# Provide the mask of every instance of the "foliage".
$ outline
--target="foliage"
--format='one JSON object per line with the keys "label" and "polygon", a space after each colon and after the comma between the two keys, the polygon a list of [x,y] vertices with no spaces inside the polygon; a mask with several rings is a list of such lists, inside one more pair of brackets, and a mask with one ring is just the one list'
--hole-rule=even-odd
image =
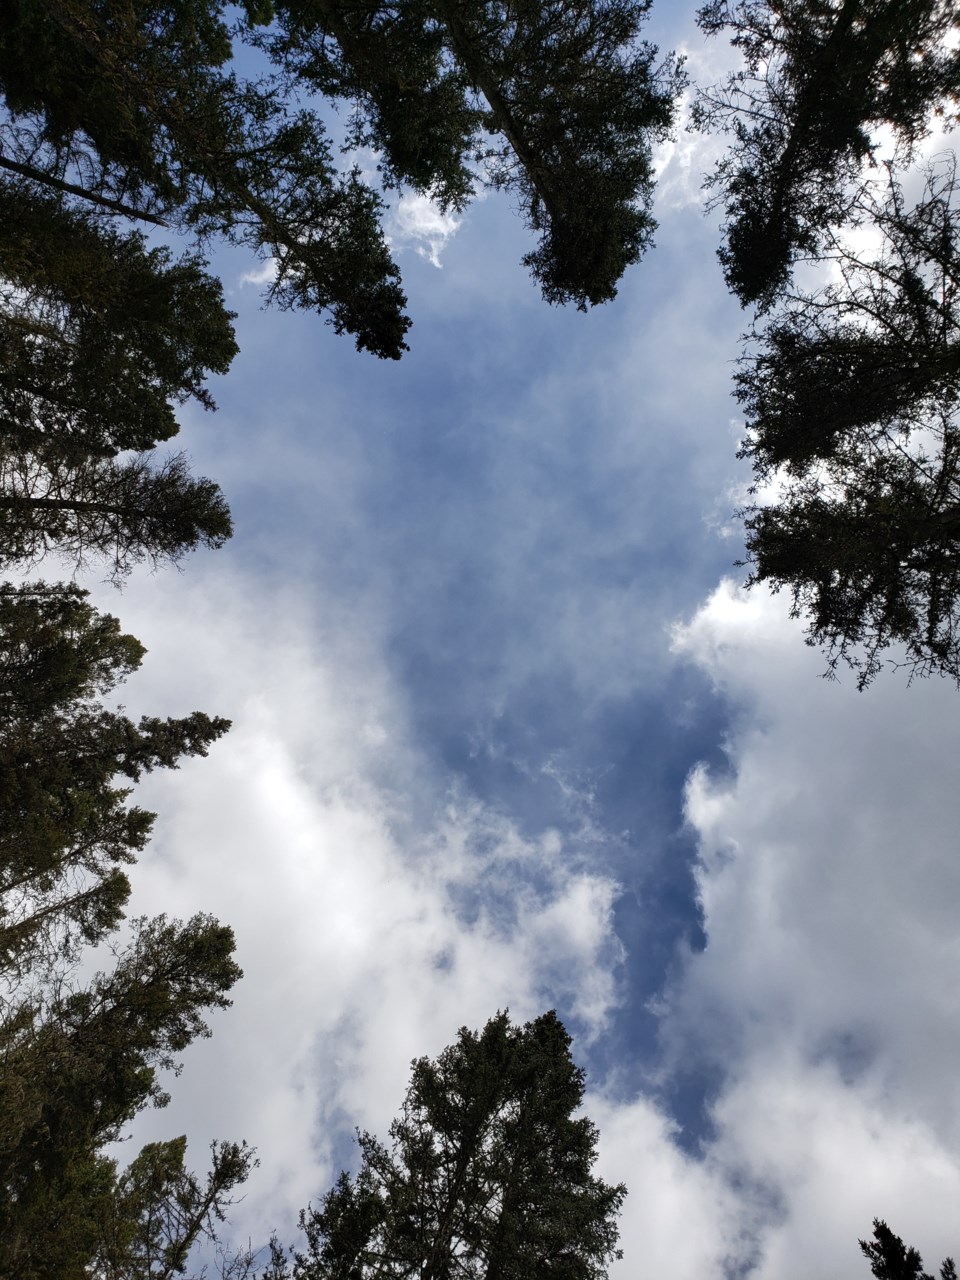
{"label": "foliage", "polygon": [[247,1147],[217,1143],[209,1176],[203,1182],[183,1168],[184,1140],[147,1147],[122,1176],[102,1150],[145,1105],[166,1102],[158,1071],[176,1069],[176,1058],[195,1038],[207,1035],[206,1012],[229,1004],[227,993],[239,976],[231,930],[200,914],[185,924],[163,918],[136,920],[112,970],[83,983],[75,977],[84,947],[107,942],[119,925],[130,891],[126,870],[146,843],[155,815],[129,803],[130,785],[154,767],[175,768],[184,756],[203,755],[229,724],[199,712],[179,719],[143,717],[137,723],[102,702],[140,664],[145,650],[113,617],[95,611],[77,586],[0,585],[0,979],[4,995],[0,1024],[0,1277],[21,1280],[158,1277],[178,1272],[195,1239],[209,1235],[253,1163]]}
{"label": "foliage", "polygon": [[312,112],[294,108],[269,83],[242,80],[227,67],[233,46],[222,3],[194,0],[132,4],[127,0],[58,0],[41,8],[20,0],[6,8],[0,23],[0,83],[10,112],[5,131],[5,167],[18,175],[79,196],[101,209],[243,244],[276,261],[279,272],[270,292],[282,303],[328,311],[335,329],[355,334],[358,347],[397,357],[408,322],[402,314],[404,299],[378,223],[380,200],[354,173],[337,174],[321,122]]}
{"label": "foliage", "polygon": [[[204,1230],[207,1216],[249,1169],[252,1153],[228,1144],[215,1152],[212,1190],[201,1197],[197,1182],[176,1169],[171,1150],[163,1162],[149,1150],[118,1183],[111,1163],[99,1153],[146,1104],[167,1102],[155,1073],[176,1067],[176,1058],[196,1037],[209,1035],[205,1010],[228,1006],[227,992],[241,974],[232,958],[233,932],[208,917],[197,916],[185,924],[161,918],[136,921],[132,941],[120,952],[113,972],[97,974],[87,987],[64,982],[15,1006],[0,1023],[0,1275],[25,1280],[89,1275],[88,1266],[98,1252],[124,1249],[139,1259],[170,1246],[170,1257],[183,1257],[180,1243]],[[155,1210],[169,1201],[166,1221],[144,1219],[146,1193],[153,1193]],[[156,1176],[164,1164],[160,1185],[148,1186],[147,1173]],[[177,1192],[185,1193],[178,1213]]]}
{"label": "foliage", "polygon": [[[871,1265],[871,1271],[877,1280],[934,1280],[922,1270],[922,1258],[915,1249],[906,1247],[901,1239],[892,1232],[883,1220],[874,1219],[873,1242],[859,1241],[861,1251]],[[941,1264],[940,1273],[941,1280],[956,1280],[956,1272],[953,1260],[949,1257]]]}
{"label": "foliage", "polygon": [[100,560],[109,564],[109,578],[118,583],[136,564],[146,561],[154,567],[166,562],[175,564],[200,544],[215,549],[221,547],[232,534],[232,519],[220,489],[211,479],[191,477],[184,454],[172,454],[157,466],[146,453],[117,459],[62,450],[56,441],[25,451],[0,440],[0,565],[37,564],[52,552],[72,562],[76,571]]}
{"label": "foliage", "polygon": [[[636,42],[650,0],[567,0],[473,7],[449,0],[392,7],[311,0],[246,5],[240,18],[220,0],[56,0],[42,6],[14,0],[0,11],[0,229],[0,565],[33,564],[55,551],[81,569],[103,559],[114,582],[139,563],[175,563],[198,546],[220,547],[233,531],[227,504],[212,480],[192,477],[182,453],[154,462],[148,452],[177,432],[175,409],[190,399],[212,409],[206,377],[225,373],[237,349],[220,284],[207,273],[201,249],[214,239],[245,245],[271,264],[267,295],[280,306],[313,309],[378,357],[398,358],[406,346],[405,301],[381,226],[382,200],[353,163],[340,171],[319,116],[301,104],[315,92],[356,105],[350,148],[379,147],[386,185],[405,185],[462,209],[485,162],[490,183],[512,190],[541,243],[526,259],[549,300],[586,306],[613,297],[619,276],[644,250],[653,232],[651,143],[668,132],[683,73],[672,57],[656,68],[654,47]],[[178,259],[118,225],[125,220],[188,234],[196,250]],[[232,61],[236,41],[255,47],[263,75],[241,77]]]}
{"label": "foliage", "polygon": [[543,0],[467,5],[455,0],[429,0],[401,5],[366,3],[339,5],[327,0],[277,0],[282,35],[268,43],[275,57],[292,73],[324,94],[357,102],[356,140],[377,149],[387,186],[409,187],[435,196],[445,207],[462,208],[473,193],[478,159],[486,162],[491,182],[515,193],[526,224],[541,237],[537,248],[523,258],[550,303],[574,302],[581,310],[614,297],[618,279],[649,244],[655,225],[650,213],[653,185],[651,144],[669,133],[676,99],[685,82],[679,61],[671,57],[656,67],[656,48],[637,39],[651,0]]}
{"label": "foliage", "polygon": [[207,372],[225,373],[237,350],[219,282],[206,274],[201,259],[188,256],[174,263],[167,248],[148,249],[139,233],[118,234],[90,211],[65,208],[60,200],[31,190],[23,181],[0,183],[0,389],[3,436],[20,450],[36,449],[55,441],[63,452],[108,457],[122,450],[146,451],[177,434],[175,407],[192,398],[208,409],[215,406],[203,383]]}
{"label": "foliage", "polygon": [[234,1189],[245,1181],[256,1162],[246,1144],[214,1143],[211,1148],[211,1166],[204,1182],[183,1167],[187,1140],[182,1136],[170,1141],[147,1144],[123,1174],[116,1178],[101,1215],[97,1257],[91,1270],[104,1280],[166,1280],[185,1271],[190,1250],[199,1239],[216,1240]]}
{"label": "foliage", "polygon": [[201,259],[187,256],[173,263],[168,249],[147,249],[139,233],[118,234],[91,212],[66,209],[59,199],[36,193],[21,181],[0,184],[0,557],[2,564],[35,563],[51,551],[61,552],[79,568],[105,557],[116,581],[138,562],[176,561],[199,544],[219,547],[232,531],[223,495],[208,479],[192,479],[181,454],[155,465],[145,452],[178,432],[174,408],[192,398],[208,409],[215,406],[203,383],[207,372],[225,373],[237,349],[219,283],[205,273]]}
{"label": "foliage", "polygon": [[745,511],[750,580],[790,589],[795,613],[807,618],[810,643],[826,645],[832,670],[842,660],[857,670],[860,688],[872,681],[889,646],[903,646],[913,674],[943,673],[960,682],[960,339],[960,236],[956,164],[943,162],[928,169],[924,197],[911,209],[892,177],[885,198],[862,197],[862,208],[883,236],[880,252],[872,257],[832,241],[840,279],[815,294],[795,294],[758,336],[758,352],[742,365],[736,381],[749,432],[741,454],[752,459],[759,486],[775,485],[777,495]]}
{"label": "foliage", "polygon": [[155,815],[128,804],[129,786],[116,786],[117,777],[131,783],[155,767],[176,768],[181,757],[201,754],[230,727],[228,721],[196,712],[182,719],[142,717],[138,724],[99,701],[140,665],[144,650],[134,637],[122,634],[116,618],[96,612],[76,586],[0,586],[0,973],[30,974],[34,980],[50,965],[60,968],[74,956],[79,945],[100,943],[117,924],[131,888],[123,868],[144,848]]}
{"label": "foliage", "polygon": [[[353,166],[338,172],[320,116],[298,104],[316,91],[356,107],[351,145],[377,147],[387,185],[406,185],[461,209],[472,194],[480,160],[495,160],[494,182],[516,191],[525,220],[543,238],[527,260],[550,302],[573,300],[581,307],[613,297],[619,275],[647,247],[654,225],[649,212],[653,181],[649,147],[668,132],[683,78],[675,58],[655,67],[656,49],[635,39],[651,0],[556,0],[470,6],[458,0],[424,0],[402,5],[300,0],[246,6],[246,18],[229,29],[220,0],[132,3],[128,0],[58,0],[42,7],[16,0],[0,16],[0,84],[9,112],[0,132],[0,169],[93,208],[247,246],[277,267],[267,295],[281,304],[325,312],[338,332],[352,332],[359,348],[394,359],[405,349],[405,299],[382,232],[382,199]],[[242,79],[230,65],[236,38],[267,52],[263,77]]]}
{"label": "foliage", "polygon": [[947,119],[960,102],[960,50],[947,47],[958,29],[956,6],[946,0],[816,0],[712,0],[698,12],[700,27],[711,36],[727,29],[744,65],[720,84],[700,93],[693,117],[698,128],[724,131],[733,137],[730,150],[708,181],[726,212],[725,243],[719,253],[728,284],[744,305],[755,303],[767,309],[786,285],[796,258],[819,253],[829,232],[849,217],[864,165],[871,163],[881,126],[893,132],[903,162],[924,135],[934,112]]}
{"label": "foliage", "polygon": [[[389,1147],[368,1133],[359,1134],[362,1166],[355,1179],[344,1173],[319,1208],[300,1215],[308,1250],[294,1253],[294,1280],[367,1280],[414,1276],[426,1280],[452,1276],[500,1278],[555,1277],[559,1280],[599,1280],[618,1251],[616,1218],[627,1190],[592,1177],[598,1132],[588,1118],[572,1118],[584,1098],[584,1074],[569,1057],[570,1038],[553,1012],[517,1028],[500,1012],[479,1034],[462,1028],[457,1041],[434,1060],[416,1060],[402,1113],[391,1125]],[[276,1250],[271,1275],[284,1274]]]}

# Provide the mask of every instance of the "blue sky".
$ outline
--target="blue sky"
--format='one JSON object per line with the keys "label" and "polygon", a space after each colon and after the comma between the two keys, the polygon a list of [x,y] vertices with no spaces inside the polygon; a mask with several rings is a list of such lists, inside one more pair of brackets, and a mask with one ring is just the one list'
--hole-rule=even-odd
{"label": "blue sky", "polygon": [[[667,1266],[678,1279],[749,1272],[768,1280],[865,1272],[855,1242],[880,1214],[935,1262],[951,1249],[960,1179],[958,1091],[956,693],[889,674],[866,695],[827,681],[782,600],[738,589],[736,507],[749,478],[735,456],[739,428],[728,385],[744,317],[726,294],[715,258],[717,226],[699,210],[698,178],[714,144],[683,135],[663,153],[656,248],[625,279],[617,301],[587,315],[547,308],[518,263],[530,242],[506,199],[479,200],[453,230],[430,239],[422,205],[392,211],[391,227],[414,318],[410,352],[398,365],[360,356],[313,317],[262,312],[242,254],[218,255],[243,354],[215,389],[219,414],[184,413],[182,439],[198,470],[224,485],[238,532],[223,552],[191,558],[181,573],[135,574],[123,594],[89,583],[150,652],[124,697],[131,711],[176,714],[199,708],[233,717],[234,729],[209,755],[141,788],[159,815],[156,838],[135,875],[135,910],[212,911],[235,926],[245,978],[210,1040],[190,1049],[170,1107],[137,1122],[138,1139],[187,1132],[198,1164],[211,1137],[248,1137],[263,1161],[235,1218],[237,1239],[261,1241],[273,1226],[291,1240],[297,1210],[332,1183],[356,1125],[384,1132],[402,1097],[409,1063],[504,1007],[524,1019],[556,1006],[587,1068],[605,1175],[629,1184],[618,1278]],[[687,6],[660,1],[649,34],[665,48],[687,48],[695,75],[724,65],[725,50],[704,47]]]}

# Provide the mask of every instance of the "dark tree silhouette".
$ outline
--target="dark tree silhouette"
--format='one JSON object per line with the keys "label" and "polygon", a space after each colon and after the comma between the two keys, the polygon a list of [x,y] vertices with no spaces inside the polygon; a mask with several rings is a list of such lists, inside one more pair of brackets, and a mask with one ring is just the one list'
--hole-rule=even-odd
{"label": "dark tree silhouette", "polygon": [[753,462],[758,487],[775,495],[745,510],[750,581],[790,590],[794,612],[807,621],[809,641],[827,648],[831,671],[842,661],[855,668],[861,688],[876,676],[888,651],[917,675],[940,673],[960,683],[960,281],[957,171],[952,160],[931,167],[922,199],[910,209],[892,177],[885,197],[861,197],[861,206],[883,237],[877,256],[856,252],[837,237],[831,242],[840,280],[815,294],[793,294],[756,338],[757,352],[742,363],[736,389],[746,414],[747,436],[741,453]]}
{"label": "dark tree silhouette", "polygon": [[901,161],[907,159],[935,113],[954,115],[960,99],[960,52],[948,46],[959,25],[956,6],[946,0],[728,0],[712,0],[699,11],[699,23],[708,36],[727,31],[744,64],[722,83],[699,93],[694,120],[700,128],[725,132],[732,138],[730,150],[709,179],[715,202],[726,211],[725,242],[719,253],[729,287],[743,303],[768,308],[787,284],[796,258],[820,253],[827,235],[850,216],[865,163],[870,163],[879,127],[887,126],[898,140]]}
{"label": "dark tree silhouette", "polygon": [[[344,1173],[319,1208],[300,1216],[308,1247],[293,1256],[294,1280],[398,1280],[402,1277],[435,1280],[452,1275],[500,1280],[531,1276],[547,1280],[601,1280],[618,1251],[616,1219],[626,1193],[624,1186],[609,1186],[592,1175],[598,1133],[587,1117],[572,1118],[582,1102],[585,1076],[570,1057],[570,1038],[552,1011],[520,1028],[511,1025],[505,1012],[496,1015],[479,1034],[462,1028],[457,1041],[434,1060],[416,1060],[402,1112],[391,1126],[389,1146],[367,1133],[359,1135],[362,1165],[355,1179]],[[272,1276],[289,1274],[281,1251],[275,1246]]]}

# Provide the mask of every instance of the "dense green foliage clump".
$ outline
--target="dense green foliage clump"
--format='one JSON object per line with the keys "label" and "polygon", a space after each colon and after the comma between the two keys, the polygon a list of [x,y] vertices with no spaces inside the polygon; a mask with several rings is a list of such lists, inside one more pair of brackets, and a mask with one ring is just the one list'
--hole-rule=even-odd
{"label": "dense green foliage clump", "polygon": [[808,620],[810,641],[826,646],[832,670],[841,660],[855,669],[861,688],[873,679],[889,651],[918,675],[940,673],[960,681],[960,210],[955,164],[942,162],[927,171],[925,192],[912,208],[892,178],[883,199],[860,203],[882,236],[876,255],[835,240],[839,280],[815,293],[793,293],[756,337],[756,351],[743,362],[736,384],[748,431],[741,455],[751,459],[760,485],[776,484],[775,496],[746,513],[751,580],[789,589],[795,612]]}
{"label": "dense green foliage clump", "polygon": [[[651,144],[668,133],[683,77],[675,58],[656,66],[656,49],[636,40],[651,0],[537,0],[509,5],[426,0],[400,5],[307,0],[247,3],[240,20],[228,26],[226,5],[203,0],[134,4],[127,0],[57,0],[41,7],[15,0],[0,19],[0,87],[7,105],[0,165],[12,177],[99,210],[244,244],[277,265],[269,295],[282,305],[321,311],[364,350],[396,358],[405,347],[405,298],[381,228],[382,198],[352,164],[340,171],[320,116],[301,104],[311,93],[349,101],[357,110],[353,143],[377,148],[386,182],[435,196],[444,207],[463,208],[479,183],[490,181],[517,191],[524,218],[542,238],[527,260],[549,300],[591,304],[611,298],[622,271],[639,257],[653,231]],[[242,78],[230,63],[236,41],[259,47],[267,56],[261,78]]]}
{"label": "dense green foliage clump", "polygon": [[797,257],[820,254],[830,232],[850,216],[863,171],[877,149],[879,131],[885,127],[895,138],[901,163],[908,160],[927,131],[932,115],[955,115],[960,104],[960,49],[947,47],[958,28],[957,10],[950,0],[726,0],[712,0],[699,11],[699,24],[708,36],[727,32],[744,65],[718,85],[700,90],[694,112],[695,123],[702,129],[720,130],[731,137],[731,148],[709,179],[714,202],[723,206],[728,217],[719,254],[729,287],[743,303],[770,306],[785,287]]}

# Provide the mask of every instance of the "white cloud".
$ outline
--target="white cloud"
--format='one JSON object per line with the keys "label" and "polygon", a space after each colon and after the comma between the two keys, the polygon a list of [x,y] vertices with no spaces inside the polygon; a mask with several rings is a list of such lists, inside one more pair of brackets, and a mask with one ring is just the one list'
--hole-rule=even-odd
{"label": "white cloud", "polygon": [[644,1098],[626,1105],[592,1094],[586,1098],[585,1109],[600,1131],[598,1174],[611,1183],[626,1183],[628,1194],[621,1221],[620,1245],[625,1257],[611,1267],[611,1280],[620,1280],[639,1275],[669,1275],[689,1279],[721,1276],[725,1258],[739,1249],[738,1232],[740,1213],[736,1195],[716,1168],[683,1154],[675,1145],[672,1125]]}
{"label": "white cloud", "polygon": [[164,578],[133,584],[119,613],[151,651],[126,700],[131,711],[202,708],[233,715],[233,729],[204,759],[148,781],[138,799],[159,812],[156,837],[135,873],[134,910],[184,915],[207,909],[235,928],[244,976],[231,1011],[216,1017],[214,1037],[191,1048],[168,1111],[144,1115],[135,1132],[140,1140],[187,1131],[197,1163],[209,1137],[246,1137],[261,1149],[263,1163],[233,1221],[242,1239],[281,1225],[290,1237],[296,1211],[330,1185],[346,1134],[357,1124],[384,1133],[402,1098],[412,1057],[442,1050],[462,1023],[480,1027],[500,1006],[527,1020],[563,998],[589,1034],[600,1034],[613,1002],[619,951],[611,930],[615,883],[583,866],[583,854],[566,848],[555,831],[526,839],[508,819],[464,795],[436,795],[437,782],[410,753],[404,710],[368,636],[328,620],[321,634],[303,600],[196,566],[189,579]]}
{"label": "white cloud", "polygon": [[256,267],[241,274],[239,279],[240,285],[249,284],[260,286],[271,283],[276,278],[278,265],[275,257],[267,257]]}
{"label": "white cloud", "polygon": [[[714,1109],[718,1132],[709,1159],[725,1176],[762,1189],[755,1220],[761,1243],[760,1277],[781,1280],[859,1266],[855,1241],[878,1215],[933,1258],[950,1252],[960,1180],[960,1097],[955,1068],[960,1042],[960,994],[955,981],[960,955],[956,910],[960,887],[956,840],[960,809],[954,778],[959,739],[953,690],[938,682],[905,687],[904,677],[890,672],[865,694],[856,694],[853,682],[818,681],[824,659],[803,644],[799,625],[787,619],[786,601],[757,590],[747,594],[728,582],[721,585],[676,638],[677,648],[704,668],[741,712],[726,744],[734,775],[716,781],[701,769],[689,779],[687,816],[700,841],[699,886],[708,940],[705,952],[689,959],[664,1008],[664,1040],[674,1058],[698,1051],[723,1066],[727,1080]],[[749,1220],[751,1196],[742,1203]]]}
{"label": "white cloud", "polygon": [[402,249],[412,247],[416,253],[425,258],[436,268],[442,268],[441,255],[444,249],[459,227],[459,220],[452,212],[444,212],[435,201],[422,193],[411,192],[400,195],[390,213],[386,226],[390,242]]}
{"label": "white cloud", "polygon": [[[909,1100],[872,1078],[853,1083],[843,1079],[835,1064],[783,1050],[773,1032],[769,1051],[754,1051],[741,1078],[724,1095],[717,1108],[719,1134],[712,1157],[730,1178],[737,1175],[755,1187],[752,1229],[759,1243],[757,1280],[779,1280],[812,1274],[835,1276],[869,1274],[856,1242],[869,1237],[874,1216],[884,1218],[907,1242],[920,1248],[931,1271],[956,1244],[955,1229],[960,1173],[953,1143],[941,1132],[920,1120]],[[749,1194],[739,1208],[751,1222]]]}

